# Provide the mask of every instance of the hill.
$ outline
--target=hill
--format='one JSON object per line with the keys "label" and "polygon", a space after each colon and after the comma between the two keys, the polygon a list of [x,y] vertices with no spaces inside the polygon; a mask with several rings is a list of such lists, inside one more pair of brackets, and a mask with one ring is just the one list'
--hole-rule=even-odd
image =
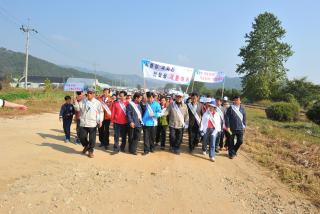
{"label": "hill", "polygon": [[[51,77],[65,77],[65,78],[69,77],[90,78],[94,78],[93,74],[88,73],[72,68],[67,68],[60,66],[39,58],[29,55],[29,66],[28,75],[32,76]],[[15,52],[4,48],[0,48],[0,76],[8,74],[18,78],[23,76],[25,64],[25,53]],[[106,77],[98,76],[99,81],[104,82],[108,82],[108,79]]]}

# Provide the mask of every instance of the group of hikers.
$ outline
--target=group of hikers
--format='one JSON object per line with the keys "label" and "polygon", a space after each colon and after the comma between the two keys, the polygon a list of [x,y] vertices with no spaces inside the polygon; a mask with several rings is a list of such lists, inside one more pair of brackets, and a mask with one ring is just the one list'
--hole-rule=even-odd
{"label": "group of hikers", "polygon": [[[109,149],[110,128],[113,123],[114,137],[113,151],[116,153],[120,152],[125,152],[128,138],[128,150],[130,154],[137,155],[137,147],[141,137],[141,132],[143,132],[143,155],[155,152],[155,147],[159,145],[161,150],[165,150],[166,147],[167,129],[169,129],[169,148],[171,152],[178,155],[180,154],[184,131],[186,128],[188,133],[188,142],[189,152],[192,153],[201,141],[203,155],[209,154],[210,161],[215,161],[215,154],[222,150],[226,150],[230,159],[234,158],[243,141],[243,137],[246,126],[246,113],[244,108],[241,104],[240,97],[234,96],[231,105],[226,97],[224,99],[205,97],[201,97],[194,92],[185,97],[183,93],[179,92],[172,95],[149,92],[144,93],[136,92],[133,95],[123,91],[112,93],[111,89],[105,88],[101,96],[98,96],[93,88],[89,88],[84,92],[77,92],[75,97],[66,96],[60,112],[60,118],[63,122],[63,127],[65,134],[65,142],[70,142],[70,128],[74,114],[77,125],[77,132],[75,142],[84,146],[82,153],[93,159],[96,141],[97,129],[99,133],[100,146]],[[118,142],[121,137],[121,143]]]}

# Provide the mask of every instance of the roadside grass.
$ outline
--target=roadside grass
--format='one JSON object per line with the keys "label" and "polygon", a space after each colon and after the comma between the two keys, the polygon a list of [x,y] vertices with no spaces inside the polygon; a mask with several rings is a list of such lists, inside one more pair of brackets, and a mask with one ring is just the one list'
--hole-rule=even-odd
{"label": "roadside grass", "polygon": [[27,90],[14,88],[10,88],[2,91],[0,91],[0,98],[3,99],[21,104],[28,106],[28,111],[19,111],[11,109],[5,108],[1,109],[0,114],[1,117],[12,117],[22,115],[26,115],[42,113],[51,112],[56,112],[60,110],[60,106],[64,103],[64,96],[68,95],[72,95],[72,93],[65,92],[61,90],[56,90],[44,91],[44,89],[31,90]]}
{"label": "roadside grass", "polygon": [[320,130],[320,126],[307,121],[301,121],[294,123],[286,123],[274,121],[267,119],[264,111],[263,110],[247,108],[248,122],[248,126],[245,137],[246,137],[245,143],[243,147],[244,151],[261,165],[270,169],[277,174],[281,181],[289,185],[294,190],[304,193],[316,206],[320,207]]}

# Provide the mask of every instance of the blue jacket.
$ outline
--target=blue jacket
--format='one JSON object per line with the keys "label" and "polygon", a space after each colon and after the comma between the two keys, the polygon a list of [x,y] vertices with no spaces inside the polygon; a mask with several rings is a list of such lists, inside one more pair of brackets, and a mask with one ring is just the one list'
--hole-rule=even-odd
{"label": "blue jacket", "polygon": [[241,104],[239,111],[242,113],[243,117],[243,124],[242,124],[241,120],[236,113],[232,108],[231,106],[227,109],[226,114],[225,123],[226,127],[231,129],[231,131],[240,131],[244,129],[243,125],[245,125],[246,127],[246,113],[244,108]]}
{"label": "blue jacket", "polygon": [[154,113],[153,117],[151,117],[149,116],[149,112],[147,106],[144,106],[143,111],[143,120],[144,126],[157,126],[158,120],[156,119],[160,116],[162,116],[158,114],[162,112],[161,107],[159,103],[155,101],[154,101],[150,104],[149,104]]}
{"label": "blue jacket", "polygon": [[75,110],[73,105],[72,104],[68,104],[66,103],[62,105],[60,111],[59,117],[60,117],[67,120],[72,120],[74,113],[75,115]]}
{"label": "blue jacket", "polygon": [[[128,122],[129,124],[133,122],[136,128],[140,128],[142,126],[140,121],[138,117],[138,115],[135,110],[130,103],[129,103],[127,107],[126,108],[126,112],[128,120]],[[142,116],[142,110],[140,105],[140,103],[137,107],[141,114]]]}

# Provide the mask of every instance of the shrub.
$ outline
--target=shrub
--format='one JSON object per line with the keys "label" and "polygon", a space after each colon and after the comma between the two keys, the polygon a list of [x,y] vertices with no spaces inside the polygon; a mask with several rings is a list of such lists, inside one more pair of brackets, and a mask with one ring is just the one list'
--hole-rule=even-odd
{"label": "shrub", "polygon": [[266,111],[267,118],[270,119],[278,121],[296,121],[299,119],[300,109],[298,104],[296,103],[279,102],[269,106],[265,111]]}
{"label": "shrub", "polygon": [[308,110],[306,114],[309,120],[313,121],[315,123],[320,125],[320,99],[318,102],[314,103],[314,104],[311,109]]}

